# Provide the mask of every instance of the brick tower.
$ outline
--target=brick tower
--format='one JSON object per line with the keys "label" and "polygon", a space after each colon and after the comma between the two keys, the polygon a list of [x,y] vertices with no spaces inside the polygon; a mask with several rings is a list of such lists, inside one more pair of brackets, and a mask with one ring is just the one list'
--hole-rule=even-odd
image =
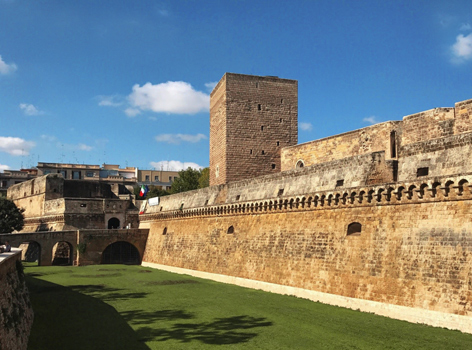
{"label": "brick tower", "polygon": [[281,168],[280,153],[281,148],[298,144],[298,81],[269,76],[265,77],[226,73],[211,93],[210,106],[210,185],[218,185],[233,181],[279,172]]}

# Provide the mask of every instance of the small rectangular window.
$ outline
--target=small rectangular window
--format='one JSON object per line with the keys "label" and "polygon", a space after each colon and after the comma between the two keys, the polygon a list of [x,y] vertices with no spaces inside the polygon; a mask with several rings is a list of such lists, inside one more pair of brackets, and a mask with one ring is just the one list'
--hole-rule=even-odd
{"label": "small rectangular window", "polygon": [[281,102],[282,105],[284,101],[282,97]]}
{"label": "small rectangular window", "polygon": [[264,126],[261,126],[261,131],[265,130],[264,129]]}
{"label": "small rectangular window", "polygon": [[240,199],[240,195],[237,195],[236,197],[236,201],[239,201]]}
{"label": "small rectangular window", "polygon": [[276,143],[277,146],[280,146],[280,142],[278,140]]}
{"label": "small rectangular window", "polygon": [[79,207],[85,208],[87,205],[83,203],[79,205],[81,206]]}
{"label": "small rectangular window", "polygon": [[151,176],[147,175],[145,177],[145,181],[149,181],[150,177]]}
{"label": "small rectangular window", "polygon": [[258,104],[258,110],[261,110],[261,104]]}
{"label": "small rectangular window", "polygon": [[272,169],[275,169],[276,168],[276,164],[272,163],[274,164],[271,164]]}
{"label": "small rectangular window", "polygon": [[208,205],[208,200],[209,202],[208,198],[205,202],[204,206],[205,204],[205,206]]}
{"label": "small rectangular window", "polygon": [[87,171],[86,173],[86,177],[94,177],[94,172],[90,171]]}
{"label": "small rectangular window", "polygon": [[154,181],[159,181],[159,176],[154,176]]}
{"label": "small rectangular window", "polygon": [[278,194],[278,196],[282,196],[284,192],[284,189],[279,189]]}
{"label": "small rectangular window", "polygon": [[426,176],[429,174],[429,167],[424,167],[422,168],[418,168],[417,171],[417,177]]}
{"label": "small rectangular window", "polygon": [[250,154],[253,154],[253,152],[251,148],[250,150]]}
{"label": "small rectangular window", "polygon": [[264,155],[265,153],[264,149],[263,151],[262,149],[261,154]]}
{"label": "small rectangular window", "polygon": [[172,178],[173,177],[169,176],[169,182],[172,182]]}
{"label": "small rectangular window", "polygon": [[336,187],[342,187],[344,184],[344,179],[340,179],[342,180],[337,180],[336,185]]}

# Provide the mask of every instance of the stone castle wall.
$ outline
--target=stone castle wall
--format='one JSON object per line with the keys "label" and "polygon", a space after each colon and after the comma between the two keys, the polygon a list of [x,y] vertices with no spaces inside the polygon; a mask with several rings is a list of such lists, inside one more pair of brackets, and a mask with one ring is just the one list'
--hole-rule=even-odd
{"label": "stone castle wall", "polygon": [[33,322],[33,311],[30,300],[29,295],[24,278],[22,266],[20,261],[21,255],[21,250],[13,249],[11,253],[0,253],[0,349],[5,350],[26,350],[29,336]]}
{"label": "stone castle wall", "polygon": [[276,77],[258,77],[239,74],[227,73],[212,92],[210,107],[210,185],[223,184],[232,181],[279,172],[281,168],[280,157],[280,150],[284,147],[296,144],[298,137],[298,83],[294,80],[280,79]]}
{"label": "stone castle wall", "polygon": [[304,167],[331,161],[369,153],[382,151],[386,152],[387,159],[397,157],[392,155],[390,144],[391,135],[392,131],[398,131],[401,124],[400,120],[392,122],[386,122],[361,129],[293,146],[283,148],[281,152],[281,161],[282,171],[294,169],[299,161],[303,161]]}
{"label": "stone castle wall", "polygon": [[[151,228],[143,262],[153,263],[279,284],[350,297],[459,315],[472,316],[472,249],[471,194],[467,185],[472,179],[472,174],[454,177],[432,177],[420,182],[398,183],[309,193],[305,195],[223,205],[144,215],[143,220]],[[361,231],[348,234],[352,223],[360,223]]]}

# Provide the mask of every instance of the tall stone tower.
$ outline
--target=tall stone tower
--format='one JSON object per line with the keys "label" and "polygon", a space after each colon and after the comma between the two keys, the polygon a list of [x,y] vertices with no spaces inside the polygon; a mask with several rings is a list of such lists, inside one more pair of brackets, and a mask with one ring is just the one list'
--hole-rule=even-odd
{"label": "tall stone tower", "polygon": [[226,73],[211,93],[210,106],[210,185],[218,185],[233,181],[279,172],[281,168],[280,153],[281,148],[298,144],[298,82],[271,76],[262,77],[230,73]]}

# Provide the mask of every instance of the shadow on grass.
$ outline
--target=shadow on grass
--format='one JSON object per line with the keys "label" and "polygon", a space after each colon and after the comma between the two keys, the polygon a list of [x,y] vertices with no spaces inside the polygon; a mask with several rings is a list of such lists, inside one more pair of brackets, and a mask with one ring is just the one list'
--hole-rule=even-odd
{"label": "shadow on grass", "polygon": [[103,301],[105,301],[135,299],[145,298],[147,294],[143,292],[127,293],[122,292],[122,289],[113,288],[107,287],[103,285],[95,285],[73,285],[69,286],[70,289],[76,292],[88,294]]}
{"label": "shadow on grass", "polygon": [[[192,341],[199,341],[205,344],[219,345],[230,344],[234,344],[247,342],[259,334],[256,332],[243,331],[256,328],[272,326],[274,324],[268,321],[264,318],[257,318],[244,315],[245,316],[236,316],[216,319],[212,322],[194,323],[177,323],[173,325],[168,329],[159,329],[148,327],[141,327],[136,331],[140,340],[148,342],[151,341],[159,341],[176,340],[184,343],[188,343]],[[140,319],[141,315],[134,315],[130,313],[124,318],[129,318],[129,321],[136,324],[147,324],[146,317]],[[175,311],[170,314],[171,318],[177,316],[179,311],[176,314]],[[152,322],[150,316],[147,321]],[[168,312],[173,310],[163,310]]]}
{"label": "shadow on grass", "polygon": [[120,315],[116,310],[99,299],[82,294],[69,288],[38,279],[27,275],[26,279],[34,312],[34,321],[29,341],[28,350],[43,349],[128,349],[146,350],[150,348],[140,342],[136,333]]}

